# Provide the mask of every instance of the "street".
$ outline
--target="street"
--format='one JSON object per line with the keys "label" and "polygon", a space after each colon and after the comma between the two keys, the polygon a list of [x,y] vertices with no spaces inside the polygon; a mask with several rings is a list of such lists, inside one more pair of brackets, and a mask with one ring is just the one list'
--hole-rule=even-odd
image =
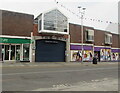
{"label": "street", "polygon": [[71,66],[68,65],[48,67],[42,67],[36,66],[32,67],[10,67],[2,68],[2,90],[5,91],[118,91],[118,65],[116,62],[115,64],[111,64],[95,65],[75,65]]}

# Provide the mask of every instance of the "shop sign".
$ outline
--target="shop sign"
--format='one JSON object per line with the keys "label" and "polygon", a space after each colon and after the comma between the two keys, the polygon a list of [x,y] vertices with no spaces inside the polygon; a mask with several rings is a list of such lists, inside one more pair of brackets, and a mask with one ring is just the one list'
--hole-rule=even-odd
{"label": "shop sign", "polygon": [[65,42],[66,38],[62,37],[50,36],[42,36],[42,39],[53,39],[60,40],[64,40]]}
{"label": "shop sign", "polygon": [[30,39],[26,39],[16,38],[8,38],[0,37],[0,43],[10,43],[21,44],[25,44],[26,43],[28,44],[32,41]]}

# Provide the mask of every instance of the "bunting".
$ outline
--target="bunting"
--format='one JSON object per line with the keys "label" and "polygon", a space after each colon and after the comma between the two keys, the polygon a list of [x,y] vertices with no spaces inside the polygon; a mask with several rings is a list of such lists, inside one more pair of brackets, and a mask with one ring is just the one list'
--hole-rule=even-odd
{"label": "bunting", "polygon": [[[59,5],[66,10],[72,14],[79,18],[81,18],[79,15],[69,9],[64,5],[56,0],[54,0],[57,5]],[[97,22],[110,24],[120,24],[120,23],[116,23],[109,21],[105,21],[96,19],[88,18],[83,18],[84,20],[88,20],[96,22],[95,21]]]}

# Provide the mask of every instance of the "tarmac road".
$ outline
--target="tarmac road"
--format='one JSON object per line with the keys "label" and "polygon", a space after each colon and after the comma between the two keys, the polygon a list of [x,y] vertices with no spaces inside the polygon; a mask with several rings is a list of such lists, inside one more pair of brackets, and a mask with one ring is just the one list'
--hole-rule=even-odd
{"label": "tarmac road", "polygon": [[[90,64],[83,65],[76,63],[73,64],[75,65],[64,65],[64,62],[61,66],[57,65],[59,64],[55,65],[54,64],[42,67],[43,66],[25,66],[7,67],[3,67],[2,70],[2,90],[5,91],[101,91],[117,91],[118,89],[118,64],[116,63],[112,64],[100,64],[96,65]],[[101,88],[99,87],[102,86]]]}

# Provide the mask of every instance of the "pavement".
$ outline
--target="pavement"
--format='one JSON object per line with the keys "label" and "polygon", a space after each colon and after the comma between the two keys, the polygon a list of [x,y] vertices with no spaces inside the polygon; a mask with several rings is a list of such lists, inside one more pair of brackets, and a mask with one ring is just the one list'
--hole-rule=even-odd
{"label": "pavement", "polygon": [[55,67],[68,66],[86,66],[99,65],[115,64],[119,65],[117,64],[120,62],[99,62],[96,64],[91,63],[93,62],[17,62],[11,61],[13,62],[8,62],[0,63],[0,67],[4,68],[2,67],[6,68],[4,67]]}

